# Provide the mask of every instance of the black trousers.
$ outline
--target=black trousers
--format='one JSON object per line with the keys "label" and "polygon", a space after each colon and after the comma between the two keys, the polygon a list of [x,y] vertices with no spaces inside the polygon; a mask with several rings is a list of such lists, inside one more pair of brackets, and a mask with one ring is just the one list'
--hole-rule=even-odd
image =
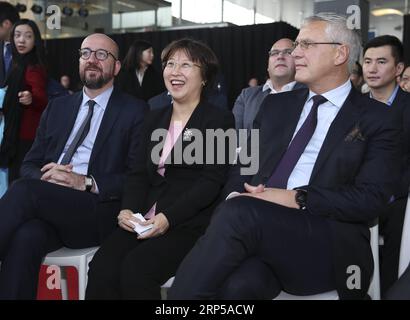
{"label": "black trousers", "polygon": [[386,294],[387,290],[397,281],[398,277],[399,262],[402,232],[407,202],[407,195],[406,197],[400,198],[389,204],[383,215],[379,218],[380,233],[383,237],[384,243],[380,248],[380,267],[381,289],[382,297]]}
{"label": "black trousers", "polygon": [[170,230],[161,236],[145,240],[139,240],[136,233],[129,232],[119,228],[110,235],[97,252],[90,264],[88,275],[88,283],[86,291],[86,299],[160,299],[160,286],[176,273],[177,268],[184,257],[189,251],[203,232],[199,230],[192,230],[186,227],[177,227]]}
{"label": "black trousers", "polygon": [[167,296],[172,299],[272,299],[283,290],[295,295],[311,295],[336,289],[333,265],[331,237],[327,222],[324,218],[311,215],[307,212],[288,208],[265,201],[248,197],[237,197],[224,202],[217,208],[214,216],[204,236],[200,238],[195,246],[186,257],[177,271],[175,281]]}
{"label": "black trousers", "polygon": [[97,224],[97,214],[96,209],[98,197],[92,194],[75,190],[39,180],[31,179],[21,179],[14,182],[0,201],[0,255],[2,263],[0,271],[0,299],[35,299],[39,269],[43,257],[49,252],[57,249],[63,245],[72,248],[80,248],[99,245],[99,234]]}

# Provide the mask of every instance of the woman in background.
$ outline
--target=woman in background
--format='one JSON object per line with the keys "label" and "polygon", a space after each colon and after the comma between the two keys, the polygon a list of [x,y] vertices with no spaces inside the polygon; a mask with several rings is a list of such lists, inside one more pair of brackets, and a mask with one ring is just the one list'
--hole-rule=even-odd
{"label": "woman in background", "polygon": [[151,43],[143,40],[136,40],[131,46],[128,51],[125,58],[122,63],[122,67],[117,80],[117,83],[123,91],[143,100],[147,101],[152,97],[157,95],[165,90],[164,88],[163,81],[152,65],[154,57],[153,49]]}
{"label": "woman in background", "polygon": [[10,183],[18,178],[20,167],[25,155],[29,150],[34,140],[37,127],[38,127],[41,115],[48,102],[46,86],[47,86],[47,74],[45,64],[45,54],[40,32],[35,22],[27,19],[23,19],[16,22],[12,30],[11,37],[12,57],[12,68],[9,76],[6,80],[6,84],[7,88],[3,104],[3,109],[5,124],[3,139],[0,149],[0,167],[4,167],[8,168],[9,182]]}

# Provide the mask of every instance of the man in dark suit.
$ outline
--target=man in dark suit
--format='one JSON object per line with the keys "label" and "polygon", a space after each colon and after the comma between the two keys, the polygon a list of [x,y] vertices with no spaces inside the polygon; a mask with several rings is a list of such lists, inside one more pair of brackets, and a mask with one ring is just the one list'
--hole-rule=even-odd
{"label": "man in dark suit", "polygon": [[0,1],[0,87],[3,87],[6,78],[11,66],[11,54],[10,37],[12,28],[14,23],[19,19],[19,15],[17,9],[11,4],[7,2]]}
{"label": "man in dark suit", "polygon": [[[397,140],[399,131],[391,114],[382,104],[363,96],[353,89],[349,77],[349,69],[353,67],[360,51],[360,39],[353,30],[349,29],[345,18],[332,14],[318,14],[305,21],[296,40],[292,54],[295,59],[296,81],[305,83],[309,89],[267,96],[254,122],[254,128],[259,129],[259,171],[253,176],[240,175],[240,166],[236,167],[226,187],[229,199],[218,207],[206,233],[186,257],[177,272],[174,284],[169,293],[170,299],[206,299],[210,298],[233,299],[272,299],[283,290],[296,295],[310,295],[337,289],[340,299],[362,299],[366,294],[374,268],[369,240],[369,224],[374,221],[393,193],[393,185],[397,176],[398,149]],[[243,192],[233,197],[232,191]]]}
{"label": "man in dark suit", "polygon": [[397,189],[394,194],[394,198],[388,206],[379,221],[380,225],[380,233],[383,237],[383,244],[380,251],[381,271],[381,288],[383,295],[398,277],[399,256],[400,252],[401,235],[410,182],[410,94],[403,91],[397,83],[396,78],[403,72],[404,66],[403,45],[399,39],[390,35],[384,35],[372,39],[365,46],[363,52],[364,56],[363,63],[363,68],[364,78],[370,89],[369,96],[374,99],[384,103],[400,120],[402,131],[402,149],[401,178],[396,182]]}
{"label": "man in dark suit", "polygon": [[274,43],[269,51],[268,67],[267,69],[269,76],[269,78],[264,85],[253,87],[244,88],[236,100],[232,111],[233,111],[235,117],[236,129],[247,129],[249,131],[252,127],[253,122],[265,97],[272,94],[305,88],[305,85],[295,82],[295,65],[294,58],[291,56],[293,41],[286,38],[282,38]]}
{"label": "man in dark suit", "polygon": [[121,67],[118,57],[119,51],[115,41],[103,34],[92,34],[83,41],[80,51],[79,68],[80,77],[84,85],[83,91],[72,95],[54,99],[43,114],[33,146],[24,159],[21,171],[24,178],[15,182],[0,201],[0,255],[2,263],[0,273],[0,299],[35,299],[39,268],[43,257],[49,252],[63,246],[78,248],[97,246],[117,226],[116,218],[120,209],[120,200],[126,172],[134,162],[139,138],[140,126],[147,106],[144,102],[123,94],[113,87],[113,82]]}

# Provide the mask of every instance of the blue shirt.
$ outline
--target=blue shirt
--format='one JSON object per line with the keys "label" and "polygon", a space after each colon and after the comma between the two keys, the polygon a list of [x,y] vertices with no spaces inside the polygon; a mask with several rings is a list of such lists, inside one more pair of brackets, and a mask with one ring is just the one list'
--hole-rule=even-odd
{"label": "blue shirt", "polygon": [[[344,103],[352,88],[350,80],[348,80],[342,85],[321,95],[329,100],[318,107],[318,116],[316,129],[312,137],[298,161],[288,180],[287,187],[288,190],[301,186],[308,185],[316,160],[325,139],[330,126]],[[311,91],[310,90],[308,98],[303,108],[300,118],[293,136],[294,137],[306,119],[310,111],[313,104],[312,97],[317,94]]]}
{"label": "blue shirt", "polygon": [[[73,164],[73,172],[83,175],[86,175],[88,171],[88,166],[91,154],[98,131],[106,108],[110,97],[114,88],[112,86],[93,99],[96,102],[91,120],[90,128],[89,132],[82,143],[77,149],[72,158],[70,163]],[[87,102],[92,99],[88,97],[83,88],[83,98],[74,126],[66,143],[62,153],[58,161],[59,164],[67,151],[79,128],[86,117],[89,108]]]}
{"label": "blue shirt", "polygon": [[[396,97],[397,93],[399,89],[399,87],[397,84],[391,95],[387,101],[386,104],[389,106],[391,106],[394,101],[394,100]],[[373,96],[370,90],[369,97],[372,98],[373,98]]]}

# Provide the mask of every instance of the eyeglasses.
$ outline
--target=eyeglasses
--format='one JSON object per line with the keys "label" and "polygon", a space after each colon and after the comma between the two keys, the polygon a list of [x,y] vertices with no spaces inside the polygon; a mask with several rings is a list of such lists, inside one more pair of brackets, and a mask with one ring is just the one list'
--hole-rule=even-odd
{"label": "eyeglasses", "polygon": [[201,66],[195,63],[187,61],[183,62],[178,62],[173,60],[169,60],[163,64],[165,69],[173,70],[177,67],[175,66],[179,66],[181,70],[187,72],[191,70],[195,66],[199,68],[201,68]]}
{"label": "eyeglasses", "polygon": [[335,45],[342,45],[342,43],[338,42],[314,42],[306,40],[303,40],[299,41],[294,41],[292,51],[296,49],[296,47],[300,45],[301,50],[305,50],[309,49],[310,46],[322,44]]}
{"label": "eyeglasses", "polygon": [[83,49],[79,49],[79,54],[81,59],[87,60],[91,57],[92,53],[96,53],[95,54],[96,59],[102,61],[106,60],[109,56],[110,55],[115,59],[113,60],[117,60],[117,59],[113,54],[106,50],[102,49],[92,50],[89,48],[81,48]]}
{"label": "eyeglasses", "polygon": [[273,49],[269,50],[268,53],[270,57],[276,57],[280,55],[281,53],[284,56],[290,56],[293,50],[292,48],[288,48],[288,49],[279,50]]}

